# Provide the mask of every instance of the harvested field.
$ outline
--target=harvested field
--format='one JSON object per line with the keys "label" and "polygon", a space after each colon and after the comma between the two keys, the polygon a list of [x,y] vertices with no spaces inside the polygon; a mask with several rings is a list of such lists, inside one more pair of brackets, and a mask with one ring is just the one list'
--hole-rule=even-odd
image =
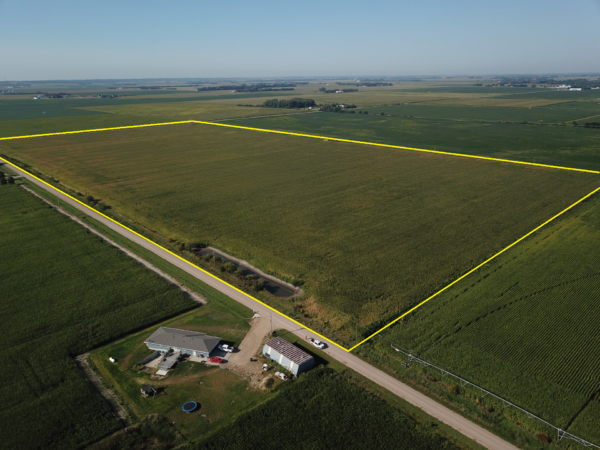
{"label": "harvested field", "polygon": [[325,331],[347,337],[357,323],[367,331],[370,324],[391,316],[414,304],[597,187],[597,175],[419,153],[200,125],[182,125],[140,130],[125,130],[1,143],[1,151],[26,162],[78,191],[91,193],[116,211],[166,236],[189,242],[208,241],[225,251],[283,279],[305,279],[310,315]]}

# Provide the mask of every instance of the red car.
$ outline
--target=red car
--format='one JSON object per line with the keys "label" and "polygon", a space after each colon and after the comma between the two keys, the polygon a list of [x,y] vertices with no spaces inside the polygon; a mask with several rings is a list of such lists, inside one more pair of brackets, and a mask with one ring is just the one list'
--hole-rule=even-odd
{"label": "red car", "polygon": [[208,359],[211,361],[211,362],[221,364],[224,360],[224,359],[220,357],[213,356]]}

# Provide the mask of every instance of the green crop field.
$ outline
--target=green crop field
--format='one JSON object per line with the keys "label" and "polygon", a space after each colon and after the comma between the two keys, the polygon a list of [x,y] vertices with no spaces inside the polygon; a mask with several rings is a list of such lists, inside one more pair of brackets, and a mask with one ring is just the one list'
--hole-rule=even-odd
{"label": "green crop field", "polygon": [[[235,122],[240,125],[259,128],[294,132],[435,150],[508,159],[521,161],[580,168],[600,171],[600,133],[598,129],[588,129],[581,127],[550,125],[497,123],[474,120],[461,121],[426,118],[422,119],[375,115],[375,113],[384,112],[385,108],[369,108],[369,115],[353,114],[325,113],[251,119]],[[497,108],[490,108],[495,110],[494,114],[505,114]]]}
{"label": "green crop field", "polygon": [[26,162],[77,191],[89,193],[122,214],[163,235],[187,242],[209,241],[220,248],[278,276],[305,280],[307,294],[300,307],[309,323],[338,338],[354,339],[356,326],[365,327],[386,319],[413,305],[597,187],[598,175],[341,143],[200,125],[178,125],[138,130],[126,130],[3,142],[0,151]]}
{"label": "green crop field", "polygon": [[58,132],[145,124],[187,120],[214,120],[290,113],[295,111],[253,107],[238,107],[237,103],[245,103],[250,100],[260,105],[265,99],[249,98],[237,97],[232,104],[214,100],[221,98],[228,98],[232,96],[204,96],[193,94],[182,97],[159,96],[146,98],[120,98],[108,99],[96,98],[54,99],[34,100],[30,98],[22,100],[0,100],[0,137],[5,137]]}
{"label": "green crop field", "polygon": [[367,111],[371,114],[377,114],[383,112],[387,115],[421,118],[475,121],[530,122],[556,123],[569,122],[591,116],[595,114],[600,114],[600,105],[596,102],[575,102],[556,104],[547,106],[528,108],[500,107],[474,107],[424,104],[411,104],[388,106],[380,106],[363,109],[357,109],[357,112],[362,110]]}
{"label": "green crop field", "polygon": [[390,342],[472,381],[539,415],[552,423],[600,445],[600,199],[596,195],[553,224],[541,230],[435,298],[382,336],[371,349],[393,358]]}
{"label": "green crop field", "polygon": [[104,401],[98,397],[81,375],[71,357],[111,341],[139,327],[194,307],[194,303],[176,287],[162,279],[86,230],[16,185],[1,185],[0,190],[0,232],[1,312],[3,323],[0,343],[3,374],[0,389],[0,419],[3,429],[2,446],[7,449],[28,448],[80,448],[121,427]]}
{"label": "green crop field", "polygon": [[273,449],[324,449],[342,448],[365,449],[453,449],[457,447],[437,434],[434,427],[419,423],[397,408],[354,384],[349,376],[328,369],[318,368],[306,374],[278,394],[276,398],[243,415],[232,424],[221,429],[198,444],[191,446],[195,449],[254,449],[258,448]]}

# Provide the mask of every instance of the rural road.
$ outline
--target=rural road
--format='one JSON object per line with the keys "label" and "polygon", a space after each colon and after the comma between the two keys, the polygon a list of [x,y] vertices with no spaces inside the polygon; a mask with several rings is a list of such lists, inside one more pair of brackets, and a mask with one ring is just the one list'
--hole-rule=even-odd
{"label": "rural road", "polygon": [[[419,408],[428,414],[485,447],[494,450],[513,450],[518,448],[433,400],[357,357],[331,344],[324,352],[348,367]],[[287,329],[303,339],[307,336],[307,331],[286,317],[265,307],[245,294],[234,289],[223,282],[209,275],[122,227],[105,218],[96,212],[80,204],[29,175],[8,162],[7,166],[33,183],[46,190],[72,206],[139,245],[150,251],[184,271],[240,303],[257,312],[264,318],[272,316],[273,329]]]}

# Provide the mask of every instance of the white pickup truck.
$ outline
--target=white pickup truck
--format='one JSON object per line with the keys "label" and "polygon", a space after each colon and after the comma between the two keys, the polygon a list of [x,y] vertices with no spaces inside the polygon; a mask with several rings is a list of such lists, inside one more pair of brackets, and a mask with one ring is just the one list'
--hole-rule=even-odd
{"label": "white pickup truck", "polygon": [[324,349],[328,346],[326,344],[318,340],[311,338],[310,341],[312,345],[320,349]]}

